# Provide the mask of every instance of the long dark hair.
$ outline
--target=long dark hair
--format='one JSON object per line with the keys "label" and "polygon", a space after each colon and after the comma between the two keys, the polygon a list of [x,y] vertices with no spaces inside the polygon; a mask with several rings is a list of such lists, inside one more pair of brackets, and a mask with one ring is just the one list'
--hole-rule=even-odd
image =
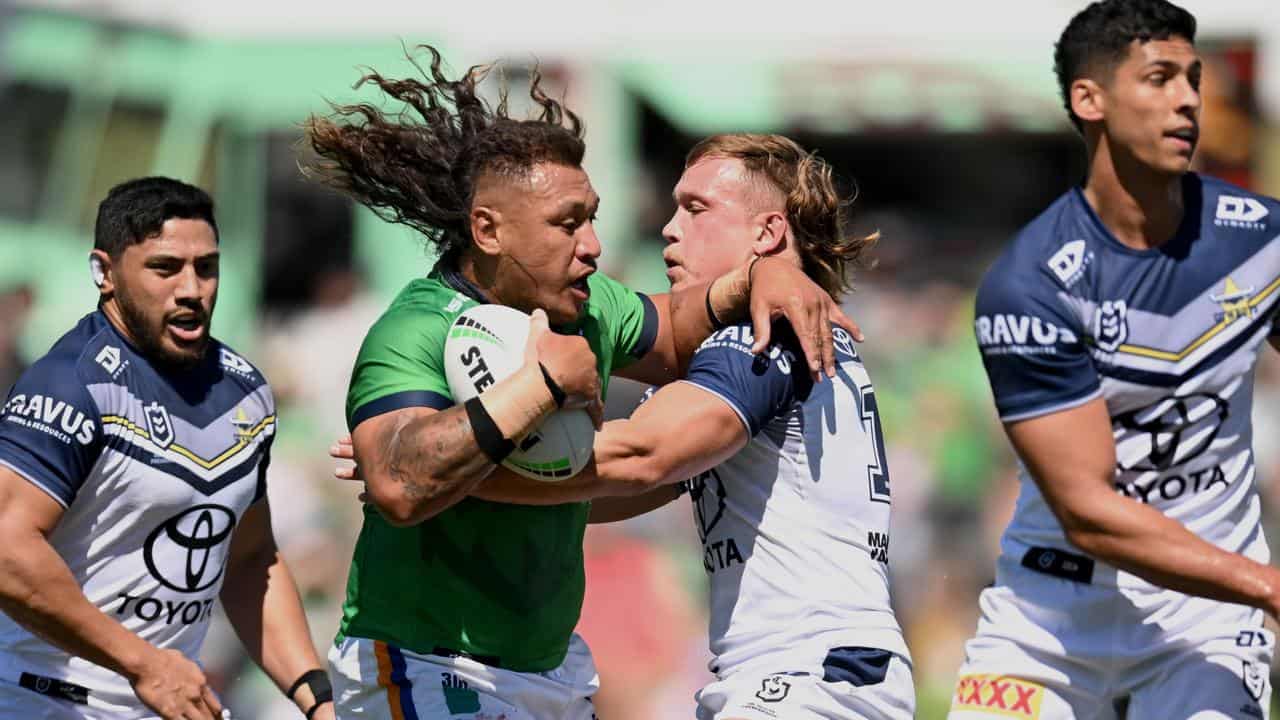
{"label": "long dark hair", "polygon": [[385,220],[409,226],[422,233],[444,256],[454,257],[471,243],[468,218],[477,181],[484,175],[521,176],[542,161],[580,168],[585,149],[581,119],[561,102],[549,97],[541,87],[541,75],[533,70],[529,96],[540,110],[534,118],[523,120],[509,118],[506,89],[501,90],[497,107],[492,107],[479,95],[478,86],[494,65],[475,65],[456,81],[445,76],[441,54],[428,44],[416,48],[430,55],[429,69],[424,70],[410,51],[406,54],[423,78],[392,79],[370,70],[354,86],[371,83],[402,106],[390,113],[370,103],[332,104],[333,113],[324,117],[311,116],[306,123],[307,140],[320,158],[304,172],[350,195]]}

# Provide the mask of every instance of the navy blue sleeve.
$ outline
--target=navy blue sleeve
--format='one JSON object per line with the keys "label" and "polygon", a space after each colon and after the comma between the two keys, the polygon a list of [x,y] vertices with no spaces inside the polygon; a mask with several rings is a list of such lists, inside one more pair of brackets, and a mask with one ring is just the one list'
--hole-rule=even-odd
{"label": "navy blue sleeve", "polygon": [[27,370],[13,387],[0,413],[0,463],[44,490],[66,507],[70,504],[97,460],[102,448],[101,418],[97,406],[75,369],[74,362],[46,357]]}
{"label": "navy blue sleeve", "polygon": [[1083,341],[1084,329],[1059,295],[1062,291],[1049,276],[1038,268],[1015,268],[1001,261],[989,271],[978,291],[975,314],[975,332],[1000,418],[1006,422],[1028,418],[1074,407],[1096,396],[1100,390],[1100,378]]}
{"label": "navy blue sleeve", "polygon": [[765,354],[754,356],[749,349],[754,341],[749,323],[727,327],[709,336],[694,354],[685,380],[717,395],[734,409],[753,438],[770,420],[789,408],[796,395],[792,370],[798,366],[795,352],[778,344],[773,344]]}

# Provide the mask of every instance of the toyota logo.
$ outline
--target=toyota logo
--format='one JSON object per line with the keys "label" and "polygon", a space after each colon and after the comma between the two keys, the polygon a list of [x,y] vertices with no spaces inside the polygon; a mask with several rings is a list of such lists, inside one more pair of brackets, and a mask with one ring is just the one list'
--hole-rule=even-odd
{"label": "toyota logo", "polygon": [[1229,404],[1215,394],[1195,393],[1190,395],[1167,397],[1143,408],[1118,415],[1114,419],[1115,424],[1130,432],[1148,435],[1149,449],[1145,457],[1129,464],[1118,463],[1122,470],[1155,471],[1167,470],[1176,464],[1182,464],[1208,450],[1229,414]]}
{"label": "toyota logo", "polygon": [[195,593],[209,588],[221,577],[223,570],[223,554],[217,552],[218,547],[228,541],[236,524],[236,516],[228,507],[212,504],[196,505],[166,521],[152,531],[144,544],[144,559],[150,573],[166,587],[183,593]]}

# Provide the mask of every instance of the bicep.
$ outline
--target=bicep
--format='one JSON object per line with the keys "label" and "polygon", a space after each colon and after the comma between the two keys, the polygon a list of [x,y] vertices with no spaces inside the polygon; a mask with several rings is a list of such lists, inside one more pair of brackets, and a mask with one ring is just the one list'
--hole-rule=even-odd
{"label": "bicep", "polygon": [[630,364],[614,370],[613,375],[652,385],[666,385],[679,377],[678,361],[675,353],[670,314],[670,294],[648,295],[655,313],[656,331],[652,345],[644,355]]}
{"label": "bicep", "polygon": [[365,419],[353,428],[351,434],[353,450],[357,466],[361,468],[362,475],[367,482],[376,482],[385,478],[388,456],[399,431],[412,421],[438,414],[439,410],[428,407],[406,407],[390,411]]}
{"label": "bicep", "polygon": [[46,536],[55,528],[65,511],[64,506],[46,491],[8,467],[0,465],[0,526],[7,531],[26,532],[37,532]]}
{"label": "bicep", "polygon": [[1116,452],[1109,413],[1104,399],[1096,398],[1072,408],[1006,424],[1005,428],[1014,448],[1055,512],[1082,510],[1098,492],[1114,495],[1112,484],[1116,460]]}
{"label": "bicep", "polygon": [[238,522],[233,534],[228,563],[233,568],[248,559],[264,555],[274,556],[276,549],[273,533],[269,501],[265,496],[248,507]]}

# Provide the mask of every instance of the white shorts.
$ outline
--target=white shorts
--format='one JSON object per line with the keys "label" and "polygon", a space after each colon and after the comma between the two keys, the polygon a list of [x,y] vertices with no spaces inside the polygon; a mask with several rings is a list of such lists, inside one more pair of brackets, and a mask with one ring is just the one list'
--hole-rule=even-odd
{"label": "white shorts", "polygon": [[1267,720],[1271,691],[1269,678],[1275,635],[1263,627],[1262,611],[1160,589],[1134,590],[1087,584],[1027,570],[1002,559],[997,584],[981,593],[979,629],[967,644],[949,717],[955,720],[990,718],[1030,720],[1149,720],[1216,719]]}
{"label": "white shorts", "polygon": [[914,716],[915,696],[910,663],[897,654],[881,650],[857,649],[853,653],[832,651],[821,675],[813,672],[791,672],[778,667],[767,671],[744,669],[712,682],[697,693],[697,720],[805,720],[809,718],[827,718],[845,720],[911,720]]}
{"label": "white shorts", "polygon": [[388,720],[594,720],[591,698],[598,688],[598,676],[589,650],[580,636],[573,635],[563,664],[551,671],[536,673],[515,672],[485,665],[469,658],[416,654],[381,641],[349,637],[330,651],[328,657],[335,698],[335,710],[338,718],[370,718]]}

